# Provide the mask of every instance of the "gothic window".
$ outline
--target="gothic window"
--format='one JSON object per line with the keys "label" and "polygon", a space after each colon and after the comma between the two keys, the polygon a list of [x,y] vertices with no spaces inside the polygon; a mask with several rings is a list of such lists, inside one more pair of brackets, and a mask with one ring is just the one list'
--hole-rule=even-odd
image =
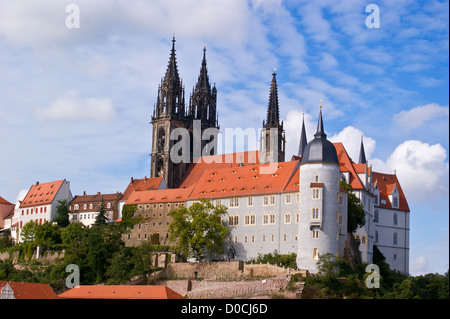
{"label": "gothic window", "polygon": [[396,225],[397,225],[398,221],[398,215],[395,213],[394,212],[393,219],[393,224]]}
{"label": "gothic window", "polygon": [[397,233],[394,233],[393,236],[393,245],[397,245],[398,240],[397,239]]}
{"label": "gothic window", "polygon": [[165,132],[164,128],[160,128],[158,134],[158,139],[157,143],[158,147],[158,151],[163,152],[165,148]]}
{"label": "gothic window", "polygon": [[393,206],[394,208],[398,208],[399,207],[398,204],[398,197],[394,197],[393,200]]}
{"label": "gothic window", "polygon": [[285,216],[285,224],[290,224],[291,222],[291,215],[290,213],[286,213]]}
{"label": "gothic window", "polygon": [[163,177],[164,175],[164,163],[162,158],[158,158],[156,164],[156,173],[158,177]]}

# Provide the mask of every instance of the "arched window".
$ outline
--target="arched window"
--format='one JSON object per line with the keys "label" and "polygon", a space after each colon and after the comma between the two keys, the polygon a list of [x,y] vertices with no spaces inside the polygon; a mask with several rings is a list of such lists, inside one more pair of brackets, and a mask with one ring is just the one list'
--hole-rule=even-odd
{"label": "arched window", "polygon": [[375,237],[374,242],[377,243],[378,243],[378,231],[375,231]]}
{"label": "arched window", "polygon": [[398,208],[399,207],[398,198],[399,197],[394,197],[393,200],[393,206],[394,208]]}
{"label": "arched window", "polygon": [[87,204],[84,204],[83,207],[84,210],[88,209],[87,208]]}
{"label": "arched window", "polygon": [[393,218],[393,224],[396,225],[398,224],[398,217],[397,213],[394,213]]}
{"label": "arched window", "polygon": [[394,233],[393,236],[393,245],[397,245],[397,233]]}
{"label": "arched window", "polygon": [[374,215],[374,222],[378,222],[379,220],[379,215],[378,210],[375,210]]}

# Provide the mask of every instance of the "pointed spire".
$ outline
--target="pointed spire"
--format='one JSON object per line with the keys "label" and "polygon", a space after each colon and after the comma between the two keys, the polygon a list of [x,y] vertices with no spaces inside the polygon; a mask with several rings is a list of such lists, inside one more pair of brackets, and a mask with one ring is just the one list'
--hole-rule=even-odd
{"label": "pointed spire", "polygon": [[361,135],[361,143],[360,147],[359,162],[361,164],[366,164],[367,162],[364,148],[363,139],[363,135]]}
{"label": "pointed spire", "polygon": [[320,106],[319,120],[318,118],[317,132],[314,135],[315,138],[326,138],[327,135],[326,135],[324,131],[324,127],[322,118],[321,105]]}
{"label": "pointed spire", "polygon": [[303,152],[307,144],[307,141],[305,127],[304,118],[304,114],[303,112],[303,116],[301,133],[299,147],[298,155],[299,157],[303,157]]}
{"label": "pointed spire", "polygon": [[175,36],[174,34],[173,36],[172,43],[172,47],[168,65],[164,78],[163,83],[167,85],[167,84],[171,83],[177,85],[181,85],[180,79],[177,67],[176,58],[175,41],[176,43]]}
{"label": "pointed spire", "polygon": [[273,127],[277,127],[279,124],[279,109],[278,92],[276,78],[276,74],[275,69],[274,69],[270,90],[268,107],[267,114],[267,119],[265,123],[268,126]]}
{"label": "pointed spire", "polygon": [[211,88],[210,87],[209,79],[207,70],[206,55],[206,42],[205,45],[203,49],[203,57],[200,72],[196,86],[194,90],[200,88],[206,89],[209,92]]}

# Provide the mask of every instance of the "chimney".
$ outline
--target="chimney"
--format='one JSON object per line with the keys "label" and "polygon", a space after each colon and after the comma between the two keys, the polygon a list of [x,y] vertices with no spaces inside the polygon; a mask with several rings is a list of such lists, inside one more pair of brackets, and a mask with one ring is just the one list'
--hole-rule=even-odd
{"label": "chimney", "polygon": [[144,181],[145,183],[147,180],[147,176],[145,176]]}
{"label": "chimney", "polygon": [[36,184],[36,186],[39,185],[39,181],[37,181]]}
{"label": "chimney", "polygon": [[102,192],[97,192],[97,195],[100,195],[101,193]]}
{"label": "chimney", "polygon": [[131,183],[130,181],[131,185],[134,181],[133,177],[131,177]]}
{"label": "chimney", "polygon": [[86,196],[86,191],[83,191],[83,196]]}

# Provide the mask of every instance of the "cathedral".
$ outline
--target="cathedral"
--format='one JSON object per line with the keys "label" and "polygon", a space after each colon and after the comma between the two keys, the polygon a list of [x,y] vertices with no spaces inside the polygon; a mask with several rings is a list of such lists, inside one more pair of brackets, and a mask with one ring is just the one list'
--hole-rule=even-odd
{"label": "cathedral", "polygon": [[[186,102],[184,85],[178,71],[174,36],[166,73],[160,83],[151,121],[153,129],[152,140],[150,181],[158,181],[158,188],[133,188],[133,180],[125,192],[131,194],[122,200],[124,205],[138,204],[138,213],[149,215],[154,210],[166,207],[190,206],[201,198],[210,199],[214,204],[227,206],[228,215],[224,222],[229,230],[229,237],[225,244],[223,259],[249,260],[265,253],[297,254],[297,267],[315,273],[318,256],[329,252],[336,256],[349,257],[351,242],[357,242],[359,261],[372,264],[375,244],[392,268],[406,274],[409,272],[409,207],[396,175],[374,172],[366,159],[362,140],[358,162],[353,162],[342,143],[331,143],[327,138],[321,108],[318,115],[317,129],[312,141],[307,141],[304,122],[298,131],[299,145],[298,154],[286,154],[285,146],[286,138],[280,114],[276,73],[272,74],[266,117],[262,122],[259,150],[228,154],[217,154],[217,137],[220,128],[217,113],[217,88],[209,82],[206,58],[206,48],[204,48],[198,79]],[[351,234],[347,232],[347,202],[348,194],[340,185],[341,179],[352,185],[352,192],[360,199],[366,214],[366,224]],[[134,230],[127,238],[135,244],[141,239],[154,238],[157,243],[167,243],[168,214],[159,213],[167,218],[152,225],[159,226],[157,233],[150,228]],[[272,164],[276,164],[276,170],[268,173],[263,170]],[[228,156],[232,156],[233,161],[223,161]]]}

